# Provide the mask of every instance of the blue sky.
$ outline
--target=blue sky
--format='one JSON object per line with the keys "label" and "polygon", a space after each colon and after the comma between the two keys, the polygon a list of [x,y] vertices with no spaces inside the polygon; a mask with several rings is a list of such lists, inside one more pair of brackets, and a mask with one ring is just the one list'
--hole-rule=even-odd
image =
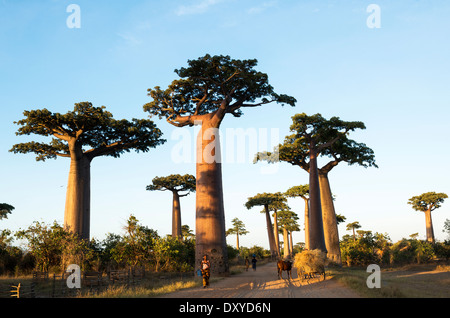
{"label": "blue sky", "polygon": [[[61,159],[36,162],[33,155],[15,155],[8,152],[12,145],[33,139],[14,136],[18,126],[12,122],[21,119],[24,110],[46,108],[54,112],[66,113],[76,102],[89,101],[96,106],[105,105],[115,118],[147,118],[141,106],[149,101],[147,89],[158,85],[165,88],[176,76],[173,70],[186,65],[186,61],[207,54],[222,54],[241,59],[258,58],[258,69],[268,74],[270,82],[278,92],[294,96],[298,101],[296,107],[273,105],[245,110],[242,118],[226,117],[222,125],[223,133],[240,128],[254,131],[276,129],[280,140],[288,134],[292,115],[302,112],[365,122],[367,129],[352,134],[353,139],[365,143],[374,150],[379,169],[340,164],[329,174],[337,212],[346,216],[348,222],[359,221],[363,229],[388,234],[394,242],[417,231],[420,238],[425,238],[425,217],[407,204],[408,198],[429,191],[450,193],[448,163],[450,159],[448,121],[450,113],[450,3],[446,1],[288,1],[284,0],[94,1],[23,1],[1,0],[0,5],[0,201],[12,204],[16,209],[0,226],[14,230],[27,227],[35,220],[51,223],[55,220],[62,223],[69,161]],[[175,173],[195,173],[195,162],[174,163],[172,152],[180,143],[177,129],[155,118],[168,143],[145,154],[127,153],[119,159],[97,157],[92,165],[91,235],[101,240],[107,232],[120,233],[129,215],[134,214],[142,223],[164,235],[171,232],[171,195],[165,192],[147,192],[144,187],[155,177]],[[265,220],[258,208],[247,210],[243,205],[248,197],[261,192],[284,191],[291,186],[308,182],[308,175],[299,168],[283,163],[272,167],[248,162],[227,162],[223,163],[225,208],[227,229],[234,217],[242,219],[250,233],[240,239],[243,246],[259,245],[268,248]],[[450,202],[432,214],[436,239],[444,240],[443,222],[450,217]],[[182,199],[182,222],[195,229],[195,194]],[[66,8],[73,3],[79,5],[81,12],[81,28],[68,28]],[[366,21],[370,14],[365,10],[372,2],[380,7],[381,28],[368,28]],[[303,201],[289,200],[290,207],[298,213],[303,223]],[[187,135],[194,147],[194,130],[185,130]],[[294,234],[294,241],[304,241],[302,231]],[[346,234],[345,225],[340,225],[340,235]],[[228,242],[234,246],[236,237],[229,237]]]}

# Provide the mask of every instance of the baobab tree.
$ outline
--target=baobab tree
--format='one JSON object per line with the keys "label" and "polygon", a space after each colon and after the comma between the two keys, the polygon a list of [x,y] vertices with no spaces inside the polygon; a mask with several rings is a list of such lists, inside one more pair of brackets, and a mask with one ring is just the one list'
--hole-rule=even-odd
{"label": "baobab tree", "polygon": [[70,158],[70,167],[66,197],[64,221],[65,227],[78,234],[83,238],[88,240],[90,232],[90,173],[91,163],[94,158],[101,156],[110,156],[117,158],[124,153],[132,150],[146,152],[150,149],[162,144],[166,141],[161,139],[162,133],[151,120],[136,119],[128,120],[116,120],[110,112],[106,111],[104,106],[100,107],[95,107],[89,102],[76,103],[73,110],[65,114],[53,113],[46,109],[24,111],[25,118],[16,122],[20,127],[15,135],[28,135],[33,134],[53,138],[48,143],[31,141],[14,145],[10,151],[16,153],[35,153],[37,162],[59,157]]}
{"label": "baobab tree", "polygon": [[287,200],[281,192],[275,193],[261,193],[249,198],[245,204],[246,209],[250,209],[256,206],[263,206],[264,208],[263,212],[265,213],[268,234],[269,246],[271,254],[272,259],[279,258],[279,251],[276,244],[274,233],[274,229],[272,225],[269,208],[269,205],[274,204],[278,202],[284,202]]}
{"label": "baobab tree", "polygon": [[146,187],[146,190],[151,191],[171,191],[173,196],[172,205],[172,237],[182,240],[181,216],[180,197],[186,196],[195,191],[196,187],[196,181],[194,176],[189,174],[182,175],[178,174],[174,174],[164,177],[157,177],[153,178],[152,183]]}
{"label": "baobab tree", "polygon": [[284,258],[291,258],[291,249],[292,243],[289,242],[289,234],[294,230],[298,228],[297,220],[299,219],[296,213],[288,209],[284,209],[278,212],[278,224],[280,228],[283,232],[284,252]]}
{"label": "baobab tree", "polygon": [[359,228],[361,228],[361,226],[358,221],[357,221],[347,224],[346,228],[349,232],[351,229],[353,232],[353,240],[356,241],[356,237],[355,230]]}
{"label": "baobab tree", "polygon": [[306,185],[294,186],[290,188],[285,192],[285,196],[288,197],[294,198],[296,197],[300,197],[304,200],[305,204],[305,210],[304,214],[305,222],[304,220],[305,234],[305,249],[309,250],[309,184],[304,184]]}
{"label": "baobab tree", "polygon": [[238,218],[234,218],[232,221],[232,223],[233,227],[229,228],[226,232],[226,235],[231,235],[236,234],[236,247],[239,251],[240,246],[239,243],[239,236],[241,235],[245,235],[249,233],[250,232],[245,229],[245,224],[240,220]]}
{"label": "baobab tree", "polygon": [[[347,138],[348,132],[358,129],[365,129],[364,123],[343,121],[336,116],[328,120],[317,114],[308,117],[305,113],[294,115],[291,130],[295,133],[286,137],[284,143],[276,147],[273,153],[263,152],[256,155],[255,161],[264,160],[270,162],[283,161],[299,166],[310,174],[310,210],[316,212],[311,214],[310,219],[318,216],[319,206],[321,211],[321,217],[316,217],[317,221],[312,227],[318,229],[310,234],[318,236],[313,240],[322,246],[322,236],[319,224],[323,224],[323,240],[326,247],[328,258],[339,264],[341,263],[338,231],[334,206],[328,175],[331,170],[341,162],[346,162],[350,165],[357,164],[365,167],[372,166],[376,167],[373,151],[364,144]],[[330,161],[321,168],[317,167],[317,156],[332,157]]]}
{"label": "baobab tree", "polygon": [[[277,251],[277,254],[280,255],[280,245],[279,236],[278,215],[278,211],[283,210],[288,210],[291,208],[284,202],[288,201],[286,199],[283,201],[275,201],[268,205],[269,212],[274,212],[272,213],[273,221],[273,227],[274,231],[275,243]],[[265,213],[265,209],[262,210],[261,213]]]}
{"label": "baobab tree", "polygon": [[272,103],[295,105],[295,98],[282,94],[277,94],[269,83],[267,75],[254,69],[257,64],[257,59],[241,60],[232,59],[228,56],[212,56],[208,54],[195,60],[188,60],[188,67],[183,67],[174,71],[181,78],[175,80],[164,90],[157,86],[153,89],[148,89],[148,95],[154,100],[144,105],[144,110],[160,118],[166,118],[167,122],[177,127],[200,125],[200,130],[197,139],[196,180],[196,265],[199,265],[203,256],[207,254],[213,265],[211,270],[213,274],[225,276],[229,274],[225,234],[225,221],[223,200],[221,158],[219,131],[220,126],[226,114],[230,114],[237,118],[243,115],[243,108],[250,108]]}
{"label": "baobab tree", "polygon": [[433,243],[435,242],[434,232],[432,222],[431,212],[438,208],[440,208],[445,199],[449,197],[444,193],[428,192],[422,194],[418,196],[413,197],[408,200],[408,204],[411,204],[414,210],[424,212],[426,221],[426,231],[427,241]]}

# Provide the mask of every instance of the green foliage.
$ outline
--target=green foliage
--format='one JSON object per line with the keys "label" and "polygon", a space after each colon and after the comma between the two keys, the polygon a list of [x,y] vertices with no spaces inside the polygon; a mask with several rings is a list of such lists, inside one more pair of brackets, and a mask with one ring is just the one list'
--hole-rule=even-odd
{"label": "green foliage", "polygon": [[267,206],[267,207],[271,204],[282,202],[286,202],[287,200],[285,196],[280,192],[276,192],[278,193],[261,193],[249,198],[245,204],[246,209],[250,209],[255,206]]}
{"label": "green foliage", "polygon": [[[134,119],[130,120],[115,120],[110,112],[104,111],[105,107],[95,107],[89,102],[75,103],[74,110],[65,114],[53,113],[46,109],[24,111],[25,118],[14,123],[20,126],[15,135],[27,135],[34,134],[53,138],[47,144],[33,141],[14,145],[10,151],[16,153],[28,153],[32,152],[37,155],[36,160],[41,161],[48,159],[54,159],[58,156],[63,157],[70,157],[70,153],[76,150],[92,158],[103,155],[117,157],[132,149],[145,152],[165,142],[161,137],[162,133],[151,120]],[[75,148],[71,149],[70,143],[74,142]]]}
{"label": "green foliage", "polygon": [[282,210],[277,213],[277,221],[279,229],[282,230],[284,227],[288,232],[299,231],[300,231],[300,228],[297,222],[299,218],[295,212],[288,210]]}
{"label": "green foliage", "polygon": [[448,198],[447,194],[443,193],[429,192],[422,194],[418,196],[415,196],[409,199],[408,204],[411,204],[413,209],[417,211],[421,211],[423,212],[428,210],[433,211],[438,208],[440,208],[445,199]]}
{"label": "green foliage", "polygon": [[223,102],[227,104],[224,112],[238,117],[242,115],[241,107],[252,107],[273,102],[294,105],[296,101],[293,97],[275,93],[273,88],[268,82],[268,76],[255,70],[257,59],[243,60],[232,59],[228,56],[212,56],[207,54],[195,60],[188,60],[188,66],[174,71],[181,78],[173,81],[164,91],[158,85],[153,89],[148,89],[148,94],[153,100],[142,107],[153,116],[158,116],[177,126],[194,125],[195,116],[213,113],[220,108]]}
{"label": "green foliage", "polygon": [[269,250],[266,250],[262,247],[255,245],[249,248],[245,247],[241,247],[240,252],[240,256],[243,258],[248,257],[250,260],[254,254],[257,259],[270,258],[271,254]]}
{"label": "green foliage", "polygon": [[285,192],[285,196],[288,197],[294,198],[295,197],[301,197],[305,199],[308,199],[309,195],[309,184],[305,184],[305,185],[294,186],[290,188]]}
{"label": "green foliage", "polygon": [[435,255],[432,243],[415,239],[402,239],[402,240],[394,244],[391,249],[391,263],[396,264],[424,263],[430,261]]}
{"label": "green foliage", "polygon": [[347,162],[349,165],[356,164],[366,167],[372,166],[376,167],[373,150],[369,148],[363,143],[358,143],[353,140],[346,138],[348,133],[357,129],[366,129],[364,123],[356,121],[352,122],[342,120],[338,117],[333,117],[328,120],[323,117],[319,114],[309,116],[303,113],[292,116],[293,123],[290,127],[292,134],[285,137],[284,143],[279,145],[274,148],[273,152],[260,152],[256,154],[254,162],[261,161],[265,161],[272,163],[281,161],[290,163],[299,166],[304,170],[309,171],[309,158],[311,144],[315,147],[319,155],[332,158],[333,164],[328,167],[330,169],[341,161]]}
{"label": "green foliage", "polygon": [[372,231],[358,231],[358,237],[353,238],[352,236],[344,235],[340,243],[341,253],[342,260],[350,266],[353,265],[366,265],[374,263],[389,263],[389,247],[391,244],[389,237],[386,235],[378,233],[372,234]]}
{"label": "green foliage", "polygon": [[50,226],[40,222],[36,221],[26,229],[16,232],[16,238],[27,240],[27,248],[36,261],[36,265],[39,270],[48,271],[50,267],[60,267],[61,270],[65,270],[66,266],[71,263],[80,265],[83,269],[93,257],[93,254],[89,247],[89,242],[80,238],[74,233],[64,228],[55,222]]}
{"label": "green foliage", "polygon": [[5,219],[9,216],[6,215],[11,214],[11,213],[15,208],[13,206],[6,203],[0,203],[0,220]]}
{"label": "green foliage", "polygon": [[159,190],[163,191],[167,190],[180,192],[187,191],[187,194],[196,190],[196,179],[193,175],[187,174],[183,175],[177,174],[173,174],[165,177],[156,177],[152,179],[152,184],[147,186],[145,190],[152,191]]}
{"label": "green foliage", "polygon": [[250,232],[245,229],[245,224],[240,220],[238,218],[234,218],[232,221],[233,227],[228,229],[226,232],[226,235],[231,235],[235,234],[240,235],[245,235],[249,233]]}

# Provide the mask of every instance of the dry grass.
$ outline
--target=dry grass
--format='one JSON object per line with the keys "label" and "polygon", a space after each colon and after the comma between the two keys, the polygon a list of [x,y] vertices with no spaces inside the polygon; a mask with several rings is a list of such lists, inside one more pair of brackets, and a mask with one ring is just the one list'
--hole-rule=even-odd
{"label": "dry grass", "polygon": [[371,289],[367,287],[366,281],[370,273],[366,272],[366,269],[345,267],[341,268],[331,268],[329,271],[333,277],[353,289],[364,297],[385,298],[446,298],[450,297],[450,266],[446,265],[410,265],[397,268],[386,268],[381,270],[381,288],[375,288]]}
{"label": "dry grass", "polygon": [[295,255],[293,266],[297,268],[302,270],[302,271],[307,273],[316,272],[323,272],[326,260],[326,254],[317,249],[315,250],[306,250],[299,253]]}

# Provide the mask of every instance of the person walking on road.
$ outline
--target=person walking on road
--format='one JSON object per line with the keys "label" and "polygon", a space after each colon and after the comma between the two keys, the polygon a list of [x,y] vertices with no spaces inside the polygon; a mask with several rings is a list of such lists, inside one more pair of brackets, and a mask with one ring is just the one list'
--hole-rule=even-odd
{"label": "person walking on road", "polygon": [[252,261],[252,267],[255,272],[256,270],[256,263],[257,261],[255,256],[254,254],[251,263]]}
{"label": "person walking on road", "polygon": [[204,255],[201,264],[201,272],[203,280],[203,288],[205,288],[209,286],[210,270],[211,265],[209,260],[208,260],[206,255]]}

